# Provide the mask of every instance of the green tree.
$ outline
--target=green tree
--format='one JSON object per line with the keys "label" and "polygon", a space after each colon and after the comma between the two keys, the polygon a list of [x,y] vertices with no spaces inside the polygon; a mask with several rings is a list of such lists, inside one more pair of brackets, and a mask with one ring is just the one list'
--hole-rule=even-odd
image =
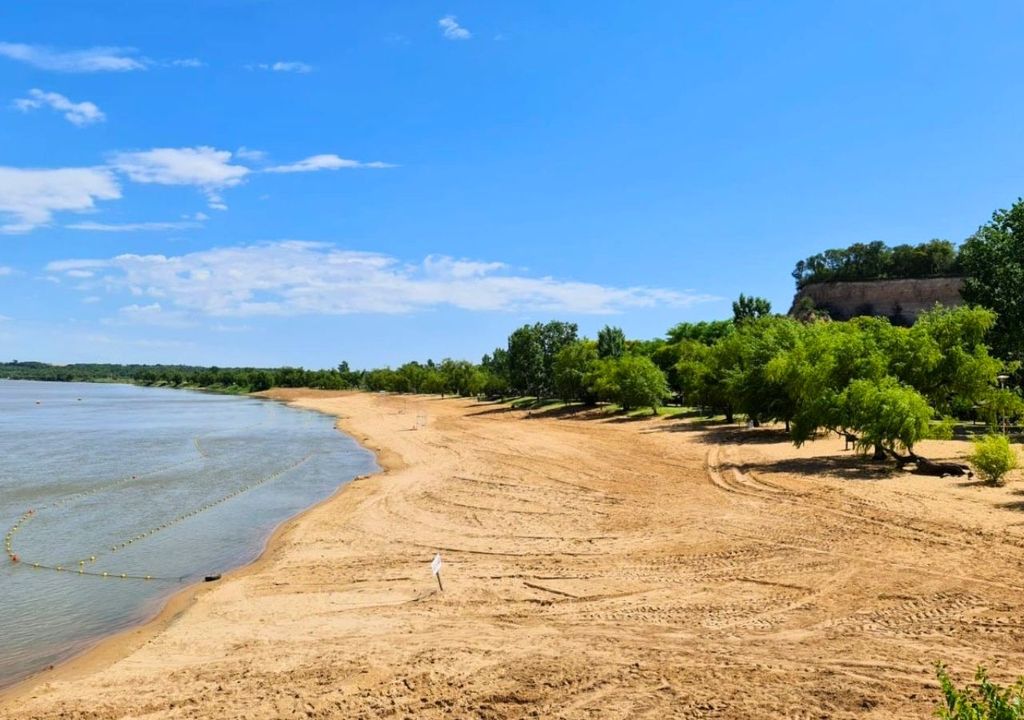
{"label": "green tree", "polygon": [[902,448],[912,453],[914,445],[922,439],[943,436],[942,426],[933,427],[932,422],[934,412],[924,397],[914,389],[901,385],[895,378],[887,377],[880,381],[864,380],[855,380],[841,393],[838,415],[835,419],[837,429],[854,433],[857,437],[857,446],[863,450],[880,447],[895,454]]}
{"label": "green tree", "polygon": [[554,392],[554,365],[555,357],[562,348],[577,340],[577,324],[555,321],[541,324],[526,325],[514,331],[508,341],[508,363],[510,384],[514,390],[541,398]]}
{"label": "green tree", "polygon": [[765,317],[771,315],[771,303],[765,298],[752,296],[748,297],[741,293],[738,299],[732,303],[733,315],[733,319],[736,324]]}
{"label": "green tree", "polygon": [[740,323],[736,332],[720,341],[722,349],[712,354],[718,356],[717,372],[723,382],[730,406],[747,415],[756,426],[766,421],[784,421],[787,427],[796,410],[795,401],[785,383],[769,374],[768,367],[772,360],[795,347],[804,327],[790,318],[768,316],[757,320],[750,320]]}
{"label": "green tree", "polygon": [[998,314],[992,339],[994,352],[1001,357],[1014,360],[1024,360],[1024,200],[1019,199],[1009,210],[999,210],[994,213],[990,222],[983,226],[962,245],[959,260],[966,277],[962,293],[965,300],[994,310]]}
{"label": "green tree", "polygon": [[507,354],[510,385],[514,392],[525,395],[530,394],[539,397],[542,392],[544,381],[544,349],[536,326],[527,325],[516,330],[509,336]]}
{"label": "green tree", "polygon": [[620,357],[624,354],[626,346],[626,340],[625,335],[621,328],[606,325],[598,332],[596,349],[599,357],[604,358],[616,358]]}
{"label": "green tree", "polygon": [[598,346],[592,341],[586,340],[580,340],[563,347],[556,355],[554,365],[554,385],[557,395],[566,402],[581,400],[593,401],[593,397],[588,391],[588,377],[594,364],[599,358]]}
{"label": "green tree", "polygon": [[551,322],[536,325],[538,336],[542,346],[543,366],[543,374],[541,394],[546,395],[554,392],[554,364],[557,353],[563,348],[577,340],[578,326],[574,323],[558,321],[549,321]]}
{"label": "green tree", "polygon": [[892,351],[892,374],[914,387],[928,398],[931,405],[942,414],[967,414],[977,405],[996,404],[1001,398],[996,388],[998,375],[1005,369],[1004,363],[991,356],[985,341],[996,321],[994,313],[984,308],[973,307],[945,308],[937,305],[933,310],[922,314],[912,328],[898,332],[898,341]]}
{"label": "green tree", "polygon": [[641,356],[627,355],[612,361],[612,376],[615,388],[616,399],[625,411],[641,407],[650,407],[655,415],[664,400],[670,393],[665,375],[649,358]]}
{"label": "green tree", "polygon": [[445,389],[448,393],[463,396],[469,396],[475,394],[482,388],[483,380],[473,364],[465,360],[455,360],[447,358],[440,363],[438,370],[443,380]]}

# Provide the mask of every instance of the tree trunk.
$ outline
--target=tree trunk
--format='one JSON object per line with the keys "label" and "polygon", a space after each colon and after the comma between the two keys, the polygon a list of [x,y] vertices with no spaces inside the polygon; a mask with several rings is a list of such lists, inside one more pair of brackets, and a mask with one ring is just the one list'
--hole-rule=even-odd
{"label": "tree trunk", "polygon": [[874,447],[874,453],[872,459],[876,461],[881,461],[886,459],[887,455],[885,450],[881,445],[876,443]]}

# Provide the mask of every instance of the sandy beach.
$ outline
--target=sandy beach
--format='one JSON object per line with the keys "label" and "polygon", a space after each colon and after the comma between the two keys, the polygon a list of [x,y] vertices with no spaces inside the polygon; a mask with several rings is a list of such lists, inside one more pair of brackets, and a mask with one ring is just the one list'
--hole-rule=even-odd
{"label": "sandy beach", "polygon": [[[0,718],[232,718],[521,717],[928,718],[938,697],[933,664],[941,659],[964,679],[982,662],[1003,682],[1024,671],[1024,496],[1016,485],[992,489],[968,480],[896,474],[868,466],[833,437],[794,449],[779,431],[707,426],[678,418],[623,419],[596,414],[526,413],[468,400],[283,390],[271,396],[340,417],[338,425],[377,453],[384,472],[355,482],[277,531],[260,561],[217,582],[184,591],[151,624],[110,639],[75,661],[43,674],[0,697]],[[964,453],[962,443],[926,443],[919,452],[939,459]],[[435,552],[443,554],[443,594],[429,571]]]}

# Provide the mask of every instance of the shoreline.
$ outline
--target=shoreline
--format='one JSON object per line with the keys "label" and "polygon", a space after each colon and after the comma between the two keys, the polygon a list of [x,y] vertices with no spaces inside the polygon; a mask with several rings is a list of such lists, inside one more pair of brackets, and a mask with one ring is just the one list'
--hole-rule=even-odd
{"label": "shoreline", "polygon": [[[260,551],[252,561],[225,572],[219,581],[209,582],[199,579],[171,593],[152,615],[114,633],[97,638],[69,657],[0,689],[0,710],[7,704],[24,698],[46,683],[74,679],[91,674],[126,657],[170,626],[205,594],[226,583],[238,580],[263,569],[299,521],[315,510],[330,503],[354,483],[364,478],[385,475],[391,470],[384,462],[381,452],[367,446],[364,439],[342,427],[342,418],[311,408],[296,408],[333,417],[335,430],[347,435],[372,454],[379,469],[373,473],[353,477],[341,484],[327,497],[284,520],[267,536]],[[274,391],[247,394],[251,398],[280,403],[295,407],[292,401],[274,397]],[[198,391],[192,388],[180,388],[191,391]]]}

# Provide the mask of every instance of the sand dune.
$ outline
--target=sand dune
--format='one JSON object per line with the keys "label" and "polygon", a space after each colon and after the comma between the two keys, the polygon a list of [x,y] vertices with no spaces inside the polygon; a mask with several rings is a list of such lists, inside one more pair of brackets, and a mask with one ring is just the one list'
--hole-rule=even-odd
{"label": "sand dune", "polygon": [[[685,421],[533,416],[471,401],[295,391],[276,396],[343,417],[339,424],[378,452],[388,472],[355,482],[281,531],[263,560],[220,583],[179,597],[156,624],[109,641],[86,657],[0,700],[0,716],[14,718],[562,717],[883,718],[928,716],[936,700],[932,663],[942,659],[966,676],[978,662],[988,663],[999,680],[1024,670],[1024,499],[1013,488],[991,489],[958,480],[875,473],[842,451],[842,441],[823,440],[795,451],[776,430],[706,429]],[[445,592],[439,593],[428,566],[437,551],[443,555]],[[951,442],[924,448],[940,458],[963,450]]]}

